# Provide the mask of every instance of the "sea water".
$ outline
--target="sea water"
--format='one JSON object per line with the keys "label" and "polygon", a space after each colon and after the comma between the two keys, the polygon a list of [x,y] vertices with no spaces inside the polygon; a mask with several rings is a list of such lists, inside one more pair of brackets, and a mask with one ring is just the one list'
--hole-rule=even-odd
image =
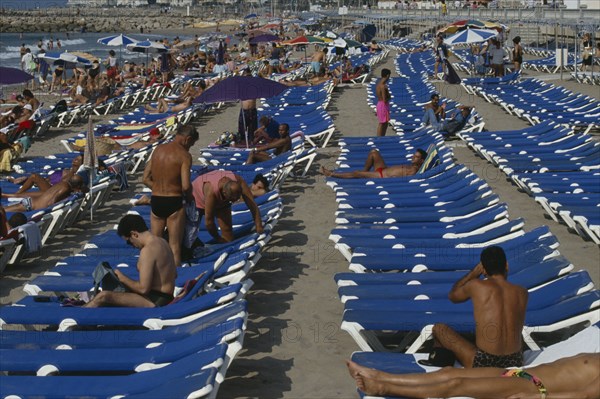
{"label": "sea water", "polygon": [[[0,65],[6,67],[13,67],[20,68],[20,49],[22,44],[29,48],[35,56],[38,52],[38,43],[42,39],[44,51],[78,51],[89,53],[105,61],[109,51],[114,50],[119,58],[136,62],[146,62],[146,54],[130,53],[124,48],[118,46],[111,47],[98,43],[98,39],[109,36],[117,35],[114,33],[89,33],[69,32],[67,37],[67,32],[45,33],[2,33],[0,36]],[[157,39],[162,39],[164,36],[152,34],[146,34],[142,35],[136,34],[126,35],[140,41],[148,39],[153,41]],[[53,50],[48,50],[48,43],[51,38],[54,42],[54,46]],[[61,43],[61,49],[57,49],[57,38]],[[182,40],[188,38],[184,36],[179,36]]]}
{"label": "sea water", "polygon": [[63,7],[67,6],[68,0],[5,0],[0,0],[0,6],[5,9],[33,9],[48,8]]}

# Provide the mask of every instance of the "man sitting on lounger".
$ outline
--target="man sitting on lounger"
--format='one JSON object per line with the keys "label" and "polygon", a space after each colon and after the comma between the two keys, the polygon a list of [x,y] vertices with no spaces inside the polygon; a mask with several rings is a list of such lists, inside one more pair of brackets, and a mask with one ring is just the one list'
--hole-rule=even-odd
{"label": "man sitting on lounger", "polygon": [[371,396],[386,396],[420,398],[438,398],[459,397],[524,399],[565,398],[571,399],[600,398],[600,353],[588,353],[560,359],[553,362],[525,369],[488,368],[474,369],[446,368],[430,373],[400,374],[391,374],[361,366],[351,361],[346,361],[349,371],[359,390]]}
{"label": "man sitting on lounger", "polygon": [[291,138],[289,134],[289,125],[285,123],[280,123],[278,130],[280,138],[272,141],[269,144],[256,147],[253,151],[251,151],[245,164],[253,164],[265,161],[271,159],[271,155],[265,151],[270,149],[274,149],[273,155],[277,156],[285,152],[290,151],[292,144]]}
{"label": "man sitting on lounger", "polygon": [[1,194],[6,197],[23,197],[19,203],[6,207],[6,212],[27,212],[47,208],[68,197],[73,193],[82,192],[86,190],[83,179],[80,175],[75,174],[68,179],[63,180],[44,191],[40,191],[26,192],[18,194]]}
{"label": "man sitting on lounger", "polygon": [[434,347],[441,347],[452,352],[464,367],[519,367],[523,365],[522,344],[521,336],[525,318],[528,296],[527,289],[507,282],[508,264],[503,249],[497,246],[492,246],[483,250],[480,257],[481,261],[475,268],[454,284],[448,296],[453,303],[460,303],[471,299],[476,327],[474,344],[466,339],[445,324],[437,324],[433,326]]}
{"label": "man sitting on lounger", "polygon": [[410,176],[415,175],[427,157],[427,152],[421,149],[417,149],[412,157],[411,164],[391,166],[387,166],[383,158],[378,150],[371,150],[368,155],[365,165],[362,171],[344,172],[335,172],[324,167],[321,168],[321,173],[329,177],[346,179],[369,178],[384,178]]}
{"label": "man sitting on lounger", "polygon": [[131,279],[116,269],[114,271],[120,282],[127,288],[129,292],[120,292],[102,291],[91,301],[84,306],[89,307],[117,306],[128,307],[160,307],[169,304],[173,299],[173,294],[177,272],[171,248],[165,240],[152,234],[141,216],[129,214],[122,218],[118,225],[117,234],[132,246],[141,250],[137,264],[137,269],[139,273],[139,281]]}

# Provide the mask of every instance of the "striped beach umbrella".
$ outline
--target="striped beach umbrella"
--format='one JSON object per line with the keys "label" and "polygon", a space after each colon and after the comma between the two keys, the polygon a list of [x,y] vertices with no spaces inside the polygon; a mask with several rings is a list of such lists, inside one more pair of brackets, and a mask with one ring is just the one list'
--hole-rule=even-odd
{"label": "striped beach umbrella", "polygon": [[98,39],[98,43],[108,46],[125,46],[131,44],[136,43],[140,40],[121,34],[118,35],[110,36]]}
{"label": "striped beach umbrella", "polygon": [[498,35],[498,32],[494,30],[484,29],[466,29],[455,34],[443,40],[448,45],[465,44],[478,43],[483,42],[489,39]]}

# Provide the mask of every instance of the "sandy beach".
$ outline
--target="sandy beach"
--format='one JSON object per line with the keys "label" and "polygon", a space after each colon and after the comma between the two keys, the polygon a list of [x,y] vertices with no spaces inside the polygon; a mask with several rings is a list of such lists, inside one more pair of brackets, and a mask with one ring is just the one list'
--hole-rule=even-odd
{"label": "sandy beach", "polygon": [[[231,366],[218,396],[223,398],[358,398],[354,385],[343,363],[358,347],[347,333],[340,330],[343,307],[338,297],[333,277],[335,273],[347,271],[348,263],[334,247],[328,236],[334,225],[335,200],[333,192],[324,183],[324,178],[317,171],[320,164],[332,168],[339,152],[336,138],[374,135],[377,122],[375,115],[366,103],[366,88],[359,85],[336,88],[328,110],[334,120],[337,130],[328,148],[318,150],[318,156],[308,176],[290,178],[283,186],[284,213],[261,260],[250,276],[255,283],[247,297],[250,314],[243,348]],[[452,146],[457,162],[463,163],[485,180],[508,206],[511,218],[524,217],[526,231],[547,224],[560,243],[560,252],[575,265],[575,270],[587,269],[596,284],[600,283],[600,251],[598,246],[569,231],[566,227],[551,220],[529,195],[519,192],[498,169],[479,158],[459,140],[447,144]],[[93,235],[110,229],[129,208],[128,201],[142,186],[137,176],[128,192],[114,194],[108,205],[96,214],[96,221],[78,223],[50,242],[38,257],[24,260],[20,265],[8,268],[0,278],[1,305],[9,304],[24,296],[21,288],[24,283],[50,267],[59,259],[78,252]],[[525,128],[527,124],[477,97],[468,96],[460,87],[437,83],[440,95],[455,99],[466,105],[474,105],[490,131]],[[212,111],[195,123],[202,137],[191,153],[197,158],[200,148],[213,141],[209,131],[220,132],[234,128],[239,110],[238,105],[232,104],[217,111]],[[34,143],[26,157],[64,152],[59,140],[84,130],[82,125],[61,131],[52,131],[45,138]],[[568,81],[551,80],[555,84],[598,98],[599,89]],[[382,67],[390,68],[396,77],[393,61],[395,54],[391,53],[385,62],[377,66],[372,75],[378,77]]]}

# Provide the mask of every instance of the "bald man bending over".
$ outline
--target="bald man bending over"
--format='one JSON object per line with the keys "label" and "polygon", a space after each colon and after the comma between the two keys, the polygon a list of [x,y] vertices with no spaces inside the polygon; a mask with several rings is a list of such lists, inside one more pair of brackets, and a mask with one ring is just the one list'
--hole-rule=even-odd
{"label": "bald man bending over", "polygon": [[[197,208],[204,217],[207,230],[216,241],[220,243],[233,241],[231,204],[242,198],[252,214],[255,224],[257,233],[263,233],[263,228],[262,221],[258,207],[254,201],[252,192],[243,178],[229,171],[213,171],[199,176],[192,182],[192,189]],[[216,216],[221,232],[220,236],[214,221]]]}

